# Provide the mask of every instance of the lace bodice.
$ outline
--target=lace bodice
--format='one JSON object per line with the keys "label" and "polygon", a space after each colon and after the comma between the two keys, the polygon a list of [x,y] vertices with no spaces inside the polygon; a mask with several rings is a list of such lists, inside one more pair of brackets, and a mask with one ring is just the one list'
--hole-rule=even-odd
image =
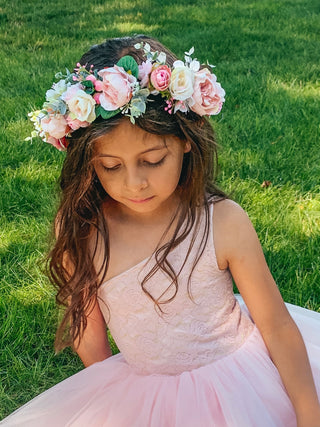
{"label": "lace bodice", "polygon": [[[253,328],[253,323],[241,310],[234,296],[231,276],[228,270],[219,270],[217,263],[213,240],[212,223],[210,223],[209,238],[203,253],[192,274],[190,286],[192,299],[188,293],[187,284],[191,268],[200,242],[205,221],[203,213],[199,232],[187,262],[179,277],[179,288],[177,294],[171,302],[162,305],[163,315],[159,313],[150,297],[142,290],[140,282],[150,270],[155,259],[145,260],[106,282],[99,289],[99,304],[115,342],[126,360],[140,374],[176,374],[205,365],[225,356],[240,347]],[[147,283],[147,289],[155,297],[161,296],[170,284],[170,280],[162,271],[158,271]],[[183,264],[191,239],[191,234],[169,254],[168,258],[177,273]],[[170,288],[165,295],[167,299],[174,290]],[[210,218],[212,218],[213,204],[210,208]]]}

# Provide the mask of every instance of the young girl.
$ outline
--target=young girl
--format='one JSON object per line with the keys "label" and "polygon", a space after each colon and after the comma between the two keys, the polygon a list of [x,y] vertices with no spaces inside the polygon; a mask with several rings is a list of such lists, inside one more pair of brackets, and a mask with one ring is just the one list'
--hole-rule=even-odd
{"label": "young girl", "polygon": [[[37,135],[60,149],[67,149],[61,177],[62,200],[55,220],[56,242],[50,256],[50,277],[58,289],[57,301],[66,306],[65,314],[57,333],[56,349],[72,345],[87,368],[40,395],[1,422],[5,426],[25,426],[196,427],[200,426],[257,427],[320,427],[320,341],[319,336],[320,314],[284,303],[267,267],[255,232],[247,216],[239,206],[227,198],[212,182],[217,150],[212,129],[206,116],[218,114],[224,101],[224,92],[209,66],[202,66],[192,58],[193,50],[186,53],[185,61],[177,61],[173,54],[155,40],[144,36],[109,40],[90,49],[82,58],[76,69],[53,86],[41,111],[32,113]],[[121,351],[112,357],[106,333],[107,326]],[[233,278],[243,298],[233,296]],[[288,311],[298,323],[298,330]]]}

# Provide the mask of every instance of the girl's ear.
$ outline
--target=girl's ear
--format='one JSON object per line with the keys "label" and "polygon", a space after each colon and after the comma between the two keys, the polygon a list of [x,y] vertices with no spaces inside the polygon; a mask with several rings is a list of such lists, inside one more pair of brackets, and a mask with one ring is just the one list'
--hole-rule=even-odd
{"label": "girl's ear", "polygon": [[190,152],[191,150],[191,146],[190,142],[187,141],[184,146],[184,153]]}

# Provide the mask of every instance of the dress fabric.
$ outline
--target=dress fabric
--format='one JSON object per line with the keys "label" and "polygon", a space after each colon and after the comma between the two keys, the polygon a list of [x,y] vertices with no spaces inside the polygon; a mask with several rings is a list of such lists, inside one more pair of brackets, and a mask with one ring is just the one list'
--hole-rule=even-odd
{"label": "dress fabric", "polygon": [[[193,272],[188,287],[188,278],[200,245],[205,223],[203,213],[199,231],[185,266],[182,265],[192,238],[192,233],[170,253],[168,258],[177,273],[181,268],[178,292],[170,302],[161,305],[162,314],[155,306],[152,300],[141,288],[141,281],[155,261],[152,256],[104,283],[99,290],[99,305],[119,349],[120,353],[87,368],[58,384],[30,401],[1,422],[0,426],[25,426],[135,427],[296,427],[296,421],[292,405],[287,395],[277,370],[272,362],[259,332],[252,321],[241,297],[233,293],[232,279],[229,272],[218,268],[213,241],[212,224],[213,204],[210,208],[210,231],[204,250]],[[286,304],[304,337],[312,367],[318,393],[320,398],[320,314],[303,308]],[[163,302],[175,294],[168,277],[160,270],[145,285],[147,291],[153,296]]]}

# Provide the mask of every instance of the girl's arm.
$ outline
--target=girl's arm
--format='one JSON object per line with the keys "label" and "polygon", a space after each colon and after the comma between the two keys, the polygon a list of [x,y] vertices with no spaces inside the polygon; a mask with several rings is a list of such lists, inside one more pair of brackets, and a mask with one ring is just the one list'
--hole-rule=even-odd
{"label": "girl's arm", "polygon": [[277,287],[268,268],[256,233],[246,213],[234,202],[228,200],[216,203],[214,211],[214,237],[219,269],[229,268],[237,286],[247,306],[254,321],[262,335],[271,357],[279,372],[295,410],[299,427],[305,426],[312,427],[320,426],[320,407],[304,342],[298,329],[287,310]]}
{"label": "girl's arm", "polygon": [[[112,356],[112,353],[108,339],[105,321],[100,309],[97,298],[95,298],[89,310],[87,317],[87,326],[81,339],[73,343],[73,348],[77,353],[86,367]],[[67,255],[65,254],[63,262],[65,267],[70,273],[73,271],[73,267]],[[55,220],[55,233],[57,239],[60,231],[59,227],[60,215],[59,211]]]}
{"label": "girl's arm", "polygon": [[97,300],[95,300],[92,310],[87,316],[87,326],[80,341],[75,342],[73,347],[81,359],[86,368],[87,367],[96,362],[101,361],[113,355],[108,340],[106,329],[106,325]]}

